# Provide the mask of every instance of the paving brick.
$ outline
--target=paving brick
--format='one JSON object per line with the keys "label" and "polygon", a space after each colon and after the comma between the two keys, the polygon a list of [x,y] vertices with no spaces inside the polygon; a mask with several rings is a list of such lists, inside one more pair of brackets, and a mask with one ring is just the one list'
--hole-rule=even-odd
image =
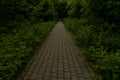
{"label": "paving brick", "polygon": [[57,73],[53,73],[51,74],[53,78],[56,78],[57,77]]}
{"label": "paving brick", "polygon": [[45,75],[45,77],[48,76],[50,77],[51,76],[51,72],[46,72]]}
{"label": "paving brick", "polygon": [[72,76],[72,80],[77,80],[80,79],[76,76]]}
{"label": "paving brick", "polygon": [[58,75],[64,74],[64,71],[58,71],[58,73],[57,71]]}
{"label": "paving brick", "polygon": [[73,76],[77,76],[77,73],[75,72],[71,72],[72,77]]}
{"label": "paving brick", "polygon": [[56,80],[66,80],[63,78],[59,78]]}
{"label": "paving brick", "polygon": [[43,79],[44,76],[43,75],[39,75],[38,74],[37,79]]}
{"label": "paving brick", "polygon": [[65,72],[64,75],[65,78],[71,78],[70,73],[71,72]]}
{"label": "paving brick", "polygon": [[63,78],[65,76],[62,74],[58,74],[57,78],[58,77],[59,78]]}
{"label": "paving brick", "polygon": [[74,44],[74,41],[71,36],[69,32],[65,29],[64,25],[61,21],[57,23],[50,34],[47,40],[46,41],[37,52],[30,61],[26,67],[21,75],[15,80],[97,80],[95,79],[91,79],[93,78],[95,74],[92,69],[88,65],[84,57],[80,52],[79,48]]}
{"label": "paving brick", "polygon": [[57,78],[52,78],[49,80],[57,80]]}
{"label": "paving brick", "polygon": [[39,73],[33,73],[29,76],[31,80],[32,79],[36,79],[36,78],[38,74]]}
{"label": "paving brick", "polygon": [[79,80],[88,80],[85,78],[79,78]]}
{"label": "paving brick", "polygon": [[50,80],[50,78],[51,77],[47,76],[42,79],[44,80]]}
{"label": "paving brick", "polygon": [[44,80],[42,79],[35,79],[38,80]]}

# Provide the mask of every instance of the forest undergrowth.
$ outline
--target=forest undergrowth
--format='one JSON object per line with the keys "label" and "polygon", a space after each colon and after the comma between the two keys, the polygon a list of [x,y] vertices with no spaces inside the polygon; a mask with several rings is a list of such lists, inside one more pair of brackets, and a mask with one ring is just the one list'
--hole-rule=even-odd
{"label": "forest undergrowth", "polygon": [[[16,75],[20,74],[17,72],[21,72],[21,68],[22,70],[25,65],[26,65],[28,61],[34,54],[33,54],[38,46],[40,46],[40,45],[46,38],[48,34],[54,25],[56,23],[52,21],[51,22],[47,22],[37,23],[31,26],[29,23],[20,24],[21,26],[21,28],[17,29],[13,29],[13,31],[11,33],[7,34],[1,34],[0,37],[0,50],[1,48],[0,53],[0,80],[14,80]],[[19,74],[16,74],[17,73]]]}
{"label": "forest undergrowth", "polygon": [[[64,22],[67,29],[73,34],[73,38],[76,40],[76,44],[80,47],[82,52],[86,57],[86,59],[90,64],[97,74],[97,80],[119,80],[120,76],[120,58],[120,35],[115,33],[111,33],[112,29],[106,30],[108,31],[103,31],[103,29],[95,29],[96,25],[90,24],[89,25],[87,20],[83,18],[84,19],[77,20],[79,19],[65,19]],[[108,24],[104,23],[98,26],[101,28],[100,26],[111,26]]]}
{"label": "forest undergrowth", "polygon": [[27,63],[30,58],[34,53],[36,47],[44,41],[48,34],[54,26],[56,21],[59,20],[63,20],[67,29],[74,35],[74,39],[76,40],[76,44],[81,48],[82,52],[86,57],[86,58],[89,62],[98,75],[98,77],[97,75],[98,80],[119,80],[120,78],[120,24],[120,1],[118,0],[10,0],[12,1],[6,0],[0,0],[0,80],[14,80],[15,76],[23,66]]}

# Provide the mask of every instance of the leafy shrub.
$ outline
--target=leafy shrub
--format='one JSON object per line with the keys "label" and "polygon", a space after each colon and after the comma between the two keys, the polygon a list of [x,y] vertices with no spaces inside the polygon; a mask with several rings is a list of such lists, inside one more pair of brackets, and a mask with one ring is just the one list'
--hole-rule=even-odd
{"label": "leafy shrub", "polygon": [[120,78],[119,74],[120,74],[120,56],[120,38],[118,33],[113,33],[112,29],[111,28],[107,29],[104,28],[108,26],[113,26],[108,24],[104,23],[96,27],[96,26],[97,25],[88,23],[88,22],[89,21],[84,18],[79,19],[81,20],[75,19],[65,19],[64,22],[66,26],[66,27],[69,31],[73,33],[73,37],[75,38],[77,45],[81,47],[82,51],[85,55],[87,60],[91,63],[91,65],[94,69],[98,75],[97,78],[100,80],[119,80]]}
{"label": "leafy shrub", "polygon": [[114,53],[109,55],[105,55],[103,59],[101,60],[99,69],[100,69],[101,72],[100,73],[105,76],[102,76],[103,78],[104,79],[108,80],[106,79],[112,80],[110,79],[115,80],[119,80],[120,78],[119,73],[120,75],[120,70],[119,72],[120,66],[120,51],[118,51]]}
{"label": "leafy shrub", "polygon": [[0,35],[0,50],[1,48],[0,53],[0,80],[14,80],[16,73],[27,63],[29,59],[33,54],[33,52],[38,45],[41,44],[46,37],[49,32],[54,25],[54,22],[47,22],[43,23],[38,23],[32,26],[24,23],[24,24],[20,25],[23,26],[18,29],[14,29],[12,33],[6,34],[4,34]]}

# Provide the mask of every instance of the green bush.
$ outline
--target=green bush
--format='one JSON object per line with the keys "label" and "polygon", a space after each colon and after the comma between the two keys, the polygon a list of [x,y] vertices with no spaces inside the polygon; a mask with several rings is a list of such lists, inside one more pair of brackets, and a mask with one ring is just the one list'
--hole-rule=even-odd
{"label": "green bush", "polygon": [[0,37],[0,50],[1,48],[0,53],[0,80],[14,80],[15,77],[17,72],[25,65],[26,65],[26,64],[31,56],[32,56],[34,52],[36,47],[42,43],[45,39],[47,35],[50,31],[54,25],[54,22],[47,22],[43,23],[38,23],[31,26],[32,25],[25,24],[25,23],[21,25],[22,27],[18,29],[14,29],[12,33],[6,34],[1,34]]}
{"label": "green bush", "polygon": [[111,29],[110,28],[106,30],[104,28],[108,26],[113,26],[108,24],[104,23],[96,27],[96,26],[97,25],[88,23],[88,20],[84,18],[79,19],[81,20],[75,19],[65,19],[64,22],[66,26],[66,27],[69,31],[73,33],[73,37],[74,37],[78,46],[80,46],[80,47],[82,51],[85,55],[87,60],[91,63],[91,65],[94,69],[98,75],[98,77],[97,75],[98,80],[119,80],[120,78],[119,74],[120,74],[120,43],[120,38],[118,33],[113,33]]}

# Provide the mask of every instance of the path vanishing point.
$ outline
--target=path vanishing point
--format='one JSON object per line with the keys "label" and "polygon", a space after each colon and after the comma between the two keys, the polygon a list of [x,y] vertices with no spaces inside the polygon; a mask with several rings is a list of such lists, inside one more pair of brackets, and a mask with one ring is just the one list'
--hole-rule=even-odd
{"label": "path vanishing point", "polygon": [[55,26],[49,36],[47,40],[46,41],[32,58],[24,70],[16,80],[97,80],[94,77],[95,73],[94,72],[87,63],[84,57],[80,52],[79,48],[75,45],[74,41],[71,36],[69,32],[68,32],[64,26],[64,25],[60,20]]}

